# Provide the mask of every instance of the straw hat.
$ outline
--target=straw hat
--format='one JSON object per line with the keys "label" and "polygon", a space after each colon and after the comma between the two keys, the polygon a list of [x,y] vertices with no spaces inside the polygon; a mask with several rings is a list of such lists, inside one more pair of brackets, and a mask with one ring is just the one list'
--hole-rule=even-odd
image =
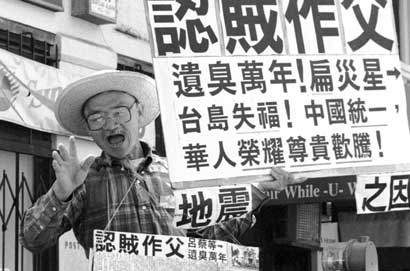
{"label": "straw hat", "polygon": [[105,91],[116,90],[127,93],[136,98],[142,106],[143,110],[141,117],[141,128],[150,123],[159,113],[159,107],[154,80],[150,77],[141,73],[133,72],[108,70],[110,71],[101,71],[76,81],[68,85],[57,98],[54,112],[57,120],[62,127],[76,135],[84,136],[88,136],[88,132],[87,125],[82,112],[85,102],[92,97]]}

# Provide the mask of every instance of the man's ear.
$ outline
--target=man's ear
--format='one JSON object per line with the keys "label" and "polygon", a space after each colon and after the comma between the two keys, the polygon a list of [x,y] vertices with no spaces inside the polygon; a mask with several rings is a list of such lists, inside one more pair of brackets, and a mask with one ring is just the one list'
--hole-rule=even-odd
{"label": "man's ear", "polygon": [[140,127],[142,124],[141,122],[144,110],[142,109],[144,109],[144,105],[140,104],[142,103],[137,103],[136,105],[138,116],[138,122]]}
{"label": "man's ear", "polygon": [[138,135],[139,139],[142,139],[144,137],[145,133],[145,127],[141,127],[143,128],[139,128]]}

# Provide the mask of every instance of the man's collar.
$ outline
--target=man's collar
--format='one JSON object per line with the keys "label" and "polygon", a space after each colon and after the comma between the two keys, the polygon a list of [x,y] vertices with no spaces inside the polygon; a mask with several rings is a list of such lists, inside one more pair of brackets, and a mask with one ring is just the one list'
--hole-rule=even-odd
{"label": "man's collar", "polygon": [[[127,157],[122,159],[115,158],[111,156],[107,153],[103,151],[100,156],[100,157],[96,159],[96,166],[98,170],[103,167],[119,167],[127,169],[132,171],[135,170],[131,165],[130,161]],[[140,141],[139,142],[141,145],[144,157],[144,161],[148,161],[145,159],[147,159],[152,162],[152,148],[146,142]],[[145,163],[143,164],[148,164],[143,168],[140,169],[142,170],[146,170],[146,168],[149,164],[150,163]]]}

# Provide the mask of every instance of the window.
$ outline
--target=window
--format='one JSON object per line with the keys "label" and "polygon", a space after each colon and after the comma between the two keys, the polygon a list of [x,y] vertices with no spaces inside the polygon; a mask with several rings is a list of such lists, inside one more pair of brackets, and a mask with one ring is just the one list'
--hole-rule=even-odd
{"label": "window", "polygon": [[11,151],[19,152],[32,155],[36,155],[44,157],[51,158],[51,134],[31,129],[12,123],[6,121],[0,120],[0,149],[4,150]]}
{"label": "window", "polygon": [[118,55],[118,59],[117,70],[133,71],[143,73],[152,77],[154,77],[153,71],[152,64],[137,60],[122,55]]}
{"label": "window", "polygon": [[58,67],[58,48],[55,39],[55,35],[35,28],[18,23],[3,19],[0,22],[0,48],[16,54],[53,67]]}

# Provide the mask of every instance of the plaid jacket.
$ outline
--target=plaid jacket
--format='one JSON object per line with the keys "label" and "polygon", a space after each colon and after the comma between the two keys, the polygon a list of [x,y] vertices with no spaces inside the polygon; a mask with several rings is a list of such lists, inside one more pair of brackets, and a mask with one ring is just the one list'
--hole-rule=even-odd
{"label": "plaid jacket", "polygon": [[[174,226],[173,219],[175,204],[175,200],[168,175],[167,164],[165,159],[152,154],[148,145],[142,142],[143,147],[146,157],[152,157],[152,163],[145,168],[141,167],[142,162],[136,167],[130,164],[129,160],[117,161],[104,154],[97,158],[92,166],[84,183],[75,190],[70,201],[66,202],[59,202],[51,188],[46,194],[39,198],[35,204],[25,212],[20,233],[20,241],[27,248],[33,251],[39,250],[55,244],[59,236],[72,228],[79,243],[83,246],[88,257],[89,250],[93,245],[93,229],[103,229],[117,231],[168,235],[185,236],[187,232]],[[252,214],[248,214],[245,218],[233,219],[223,223],[211,226],[196,232],[197,236],[208,239],[215,239],[233,242],[253,225]],[[137,181],[134,186],[130,187],[135,170],[139,167],[138,171],[144,178],[144,182]],[[262,201],[262,197],[257,200]]]}

